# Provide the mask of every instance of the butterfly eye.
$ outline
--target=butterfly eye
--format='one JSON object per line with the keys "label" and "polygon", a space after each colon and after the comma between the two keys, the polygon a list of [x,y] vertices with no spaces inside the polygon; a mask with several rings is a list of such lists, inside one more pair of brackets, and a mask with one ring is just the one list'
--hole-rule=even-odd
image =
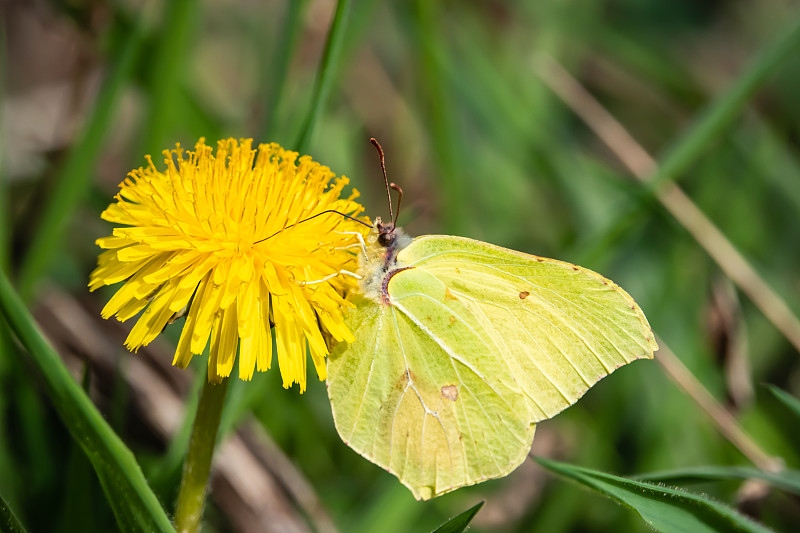
{"label": "butterfly eye", "polygon": [[388,247],[392,245],[396,239],[396,235],[392,228],[388,230],[379,232],[378,241],[380,245],[384,247]]}

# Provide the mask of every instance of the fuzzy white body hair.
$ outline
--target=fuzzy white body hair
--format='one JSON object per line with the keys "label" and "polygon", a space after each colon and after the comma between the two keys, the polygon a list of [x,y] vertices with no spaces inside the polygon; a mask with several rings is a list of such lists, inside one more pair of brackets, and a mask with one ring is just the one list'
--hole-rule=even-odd
{"label": "fuzzy white body hair", "polygon": [[381,246],[378,241],[378,231],[374,226],[367,236],[366,243],[366,257],[362,254],[359,260],[359,268],[358,272],[362,277],[359,283],[360,292],[365,297],[379,303],[382,302],[382,292],[384,279],[389,272],[397,268],[404,267],[397,262],[397,254],[412,242],[413,238],[406,235],[400,227],[395,229],[395,241],[390,247]]}

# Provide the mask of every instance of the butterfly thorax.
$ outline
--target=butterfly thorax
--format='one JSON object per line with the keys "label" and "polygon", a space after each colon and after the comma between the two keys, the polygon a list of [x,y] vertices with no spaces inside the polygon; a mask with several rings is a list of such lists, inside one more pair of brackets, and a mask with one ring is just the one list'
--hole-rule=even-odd
{"label": "butterfly thorax", "polygon": [[411,243],[412,239],[405,234],[402,229],[398,228],[392,223],[382,223],[380,218],[376,217],[373,228],[367,237],[367,256],[360,259],[359,272],[362,278],[359,284],[361,292],[365,297],[377,302],[388,304],[386,286],[392,275],[408,267],[398,263],[397,255],[400,251]]}

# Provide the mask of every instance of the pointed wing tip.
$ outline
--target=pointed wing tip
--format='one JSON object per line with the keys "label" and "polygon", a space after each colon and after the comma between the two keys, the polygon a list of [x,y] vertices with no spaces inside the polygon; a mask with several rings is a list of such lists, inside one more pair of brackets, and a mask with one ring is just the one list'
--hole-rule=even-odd
{"label": "pointed wing tip", "polygon": [[650,350],[648,354],[644,356],[649,359],[653,359],[655,354],[660,348],[654,337],[654,336],[648,339],[649,343]]}

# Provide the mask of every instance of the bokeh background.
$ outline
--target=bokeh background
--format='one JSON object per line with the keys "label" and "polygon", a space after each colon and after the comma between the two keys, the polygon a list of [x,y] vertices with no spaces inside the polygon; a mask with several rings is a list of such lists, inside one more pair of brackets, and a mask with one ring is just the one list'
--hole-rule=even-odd
{"label": "bokeh background", "polygon": [[[763,453],[798,468],[800,427],[762,385],[768,383],[799,395],[800,229],[800,46],[797,4],[790,1],[601,0],[340,2],[339,38],[330,58],[323,55],[337,4],[331,0],[272,1],[216,0],[197,1],[9,0],[2,3],[2,102],[0,259],[48,335],[114,428],[131,447],[162,504],[172,510],[188,433],[183,411],[191,412],[206,359],[198,356],[190,372],[169,367],[178,326],[135,356],[121,346],[130,324],[103,322],[98,312],[110,292],[89,294],[85,286],[98,252],[93,240],[111,232],[99,217],[128,171],[177,143],[190,148],[199,138],[250,137],[301,150],[352,180],[370,217],[389,214],[371,136],[381,140],[390,178],[406,190],[400,222],[410,234],[453,233],[580,264],[616,280],[639,302],[662,341],[698,380],[693,390],[708,391]],[[226,443],[220,451],[205,527],[207,531],[427,531],[481,499],[488,501],[473,523],[473,531],[649,531],[637,515],[594,493],[551,476],[530,460],[511,476],[420,504],[392,477],[353,453],[336,436],[324,385],[311,377],[307,393],[282,389],[276,368],[249,383],[233,382],[222,425]],[[533,453],[626,476],[687,466],[752,464],[693,397],[658,362],[638,361],[599,383],[577,405],[538,427]],[[0,359],[0,492],[31,531],[112,531],[117,526],[92,470],[43,393],[37,371],[4,328]],[[800,523],[798,498],[750,483],[729,481],[687,486],[737,507],[780,531]],[[691,206],[674,199],[674,182],[720,232],[698,223]],[[749,278],[724,243],[728,241],[755,270]],[[658,174],[646,154],[671,171]],[[655,175],[667,189],[645,183]],[[771,300],[761,281],[779,298]]]}

